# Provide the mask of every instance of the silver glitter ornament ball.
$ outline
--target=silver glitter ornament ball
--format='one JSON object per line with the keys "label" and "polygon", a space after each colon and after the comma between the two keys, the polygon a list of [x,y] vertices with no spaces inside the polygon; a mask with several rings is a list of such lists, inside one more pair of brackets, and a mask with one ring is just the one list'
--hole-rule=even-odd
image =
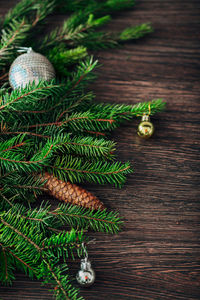
{"label": "silver glitter ornament ball", "polygon": [[86,258],[81,260],[81,270],[78,271],[76,278],[78,283],[83,287],[88,287],[92,285],[94,283],[95,279],[95,273],[93,269],[92,270],[90,261]]}
{"label": "silver glitter ornament ball", "polygon": [[55,78],[55,71],[52,65],[46,57],[40,54],[33,51],[32,48],[24,48],[28,52],[18,56],[11,65],[9,73],[9,81],[12,88],[15,89],[21,87],[25,87],[28,83],[32,83],[34,80],[36,84],[38,84],[39,80],[46,80],[48,81],[54,78]]}

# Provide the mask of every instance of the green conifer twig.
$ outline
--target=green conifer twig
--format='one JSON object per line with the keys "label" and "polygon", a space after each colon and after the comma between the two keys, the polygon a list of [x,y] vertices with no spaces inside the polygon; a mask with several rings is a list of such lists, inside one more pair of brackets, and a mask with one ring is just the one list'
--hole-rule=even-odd
{"label": "green conifer twig", "polygon": [[[47,82],[40,80],[38,84],[31,83],[24,87],[11,91],[6,82],[0,90],[0,165],[1,169],[0,182],[0,269],[0,280],[4,283],[10,283],[15,279],[14,272],[16,267],[31,277],[35,276],[54,287],[54,293],[57,300],[69,299],[74,300],[83,300],[71,283],[66,262],[70,258],[80,257],[83,253],[81,245],[88,240],[82,233],[89,229],[102,232],[115,234],[121,230],[122,221],[118,214],[107,209],[94,211],[63,203],[53,210],[47,202],[39,207],[33,208],[31,202],[45,191],[44,184],[37,175],[47,171],[63,180],[73,182],[92,182],[102,184],[107,183],[122,187],[128,174],[132,172],[129,164],[114,161],[115,142],[105,139],[106,134],[133,117],[139,117],[145,114],[152,115],[164,109],[164,102],[160,99],[140,103],[132,105],[93,103],[94,94],[86,90],[96,77],[94,70],[98,66],[98,62],[88,55],[88,50],[115,47],[126,41],[137,39],[151,32],[151,26],[147,23],[126,28],[121,32],[112,33],[96,30],[111,21],[111,16],[114,12],[129,8],[135,4],[135,0],[105,0],[101,1],[89,0],[29,0],[21,0],[5,17],[2,23],[0,54],[1,82],[7,80],[9,65],[17,55],[16,46],[32,46],[34,50],[46,55],[55,67],[58,79]],[[71,16],[66,19],[61,27],[56,28],[41,41],[37,42],[35,38],[38,32],[35,28],[43,28],[46,16],[58,9],[60,5],[63,11],[72,12]],[[63,231],[59,228],[67,225],[71,231]],[[64,264],[60,264],[60,258],[64,260]]]}

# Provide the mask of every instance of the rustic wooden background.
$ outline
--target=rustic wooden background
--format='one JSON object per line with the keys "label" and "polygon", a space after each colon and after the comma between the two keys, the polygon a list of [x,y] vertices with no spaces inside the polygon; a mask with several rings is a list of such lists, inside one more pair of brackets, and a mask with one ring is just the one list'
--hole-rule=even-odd
{"label": "rustic wooden background", "polygon": [[[119,158],[123,161],[130,160],[135,169],[135,173],[129,177],[124,189],[118,190],[109,186],[89,186],[88,188],[101,198],[108,207],[119,211],[126,221],[124,231],[117,236],[108,236],[101,234],[90,234],[98,239],[96,244],[90,246],[89,252],[97,277],[95,284],[89,289],[81,291],[86,299],[101,300],[105,297],[111,300],[124,299],[174,299],[200,299],[199,222],[198,176],[199,172],[198,148],[199,122],[199,99],[200,89],[199,80],[200,76],[199,63],[200,2],[196,0],[142,0],[137,3],[136,7],[132,11],[121,13],[114,18],[110,28],[116,30],[131,25],[149,21],[154,25],[155,32],[142,40],[127,44],[121,49],[97,52],[96,56],[103,65],[99,71],[99,79],[94,86],[98,101],[119,102],[132,104],[154,98],[164,98],[167,102],[167,108],[165,112],[156,116],[153,120],[156,130],[154,137],[145,141],[136,136],[136,127],[139,120],[135,120],[117,131],[113,137],[118,143],[118,150]],[[35,300],[39,299],[46,300],[53,299],[47,288],[41,287],[39,282],[30,279],[19,273],[13,287],[0,287],[0,299],[5,300]],[[15,0],[0,0],[0,14],[2,15],[18,1]],[[53,23],[59,22],[60,16],[51,17]],[[74,273],[79,267],[79,262],[74,262]]]}

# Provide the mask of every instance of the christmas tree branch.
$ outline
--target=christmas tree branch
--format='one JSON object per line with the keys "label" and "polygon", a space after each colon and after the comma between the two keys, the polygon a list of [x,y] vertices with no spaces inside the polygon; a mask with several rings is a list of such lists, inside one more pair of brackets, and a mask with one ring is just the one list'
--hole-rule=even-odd
{"label": "christmas tree branch", "polygon": [[23,135],[23,136],[27,135],[34,136],[46,139],[48,138],[52,138],[50,136],[39,134],[33,132],[21,131],[15,131],[17,132],[13,131],[2,131],[4,132],[0,132],[0,135]]}
{"label": "christmas tree branch", "polygon": [[[22,46],[32,47],[36,52],[43,53],[53,63],[57,76],[61,76],[61,80],[43,81],[41,77],[38,84],[30,83],[26,86],[13,90],[5,83],[0,90],[0,194],[0,269],[0,280],[5,283],[10,283],[14,278],[14,269],[21,269],[31,277],[35,276],[54,287],[55,300],[82,300],[77,291],[71,284],[66,263],[60,265],[60,258],[66,260],[76,255],[80,257],[83,253],[82,242],[87,241],[83,233],[90,229],[111,234],[118,233],[123,224],[117,213],[108,211],[100,200],[89,192],[73,183],[86,181],[102,184],[108,183],[121,187],[125,181],[127,175],[132,172],[129,163],[110,161],[114,158],[115,142],[102,138],[108,132],[118,127],[121,123],[134,117],[156,114],[164,109],[164,102],[159,99],[133,105],[93,103],[94,94],[85,90],[96,77],[94,71],[98,62],[88,55],[88,49],[95,49],[115,47],[129,40],[137,39],[152,31],[151,26],[147,23],[127,28],[120,32],[112,33],[98,30],[112,19],[110,14],[134,6],[135,0],[56,0],[21,0],[6,16],[2,22],[0,54],[1,81],[8,80],[8,66],[17,55],[17,47]],[[40,41],[35,37],[44,24],[47,15],[56,10],[60,5],[62,12],[69,11],[74,12],[64,22],[62,26],[55,29]],[[54,209],[46,202],[39,207],[32,208],[32,202],[45,191],[64,203]],[[69,233],[60,229],[67,225]],[[28,208],[23,202],[28,203]]]}
{"label": "christmas tree branch", "polygon": [[14,52],[16,52],[13,47],[16,46],[20,45],[21,41],[22,41],[26,38],[27,34],[27,33],[30,29],[30,25],[26,23],[25,19],[24,18],[18,21],[14,19],[9,23],[9,27],[4,30],[3,28],[1,37],[0,56],[0,67],[1,69],[7,65],[13,58],[14,56]]}
{"label": "christmas tree branch", "polygon": [[23,46],[27,38],[28,34],[31,30],[49,14],[54,10],[55,6],[55,0],[46,0],[40,1],[42,0],[35,1],[31,0],[31,1],[24,0],[19,3],[12,9],[8,13],[5,17],[1,34],[0,59],[1,59],[0,66],[1,69],[7,65],[14,57],[16,57],[17,52],[15,48],[18,46]]}
{"label": "christmas tree branch", "polygon": [[7,246],[6,248],[1,242],[0,245],[0,270],[1,268],[0,276],[0,280],[5,284],[10,284],[15,278],[13,273],[14,271],[14,267],[11,262],[11,256],[8,254],[12,254],[12,253]]}
{"label": "christmas tree branch", "polygon": [[[51,156],[53,151],[52,151],[54,146],[48,142],[46,144],[41,150],[41,152],[34,155],[28,160],[24,160],[24,153],[20,150],[19,152],[19,147],[16,148],[16,138],[12,138],[6,142],[2,142],[0,145],[0,160],[1,168],[9,171],[14,169],[26,171],[28,172],[41,170],[43,166],[47,164],[47,162]],[[8,149],[7,147],[8,143],[10,145]],[[19,138],[23,138],[23,135],[22,137]]]}
{"label": "christmas tree branch", "polygon": [[127,28],[121,32],[118,32],[114,34],[113,33],[105,32],[107,33],[103,32],[97,31],[99,32],[92,31],[86,35],[82,37],[83,38],[77,41],[79,42],[75,42],[74,45],[76,45],[80,44],[86,47],[91,50],[97,50],[101,49],[114,48],[118,46],[119,46],[120,42],[122,42],[130,40],[135,40],[140,38],[153,31],[153,30],[150,24],[142,24],[140,25],[134,26]]}
{"label": "christmas tree branch", "polygon": [[14,19],[18,19],[24,16],[31,18],[32,18],[32,24],[36,25],[37,22],[41,20],[50,13],[52,12],[55,6],[55,0],[45,1],[47,0],[37,0],[39,1],[33,0],[23,0],[16,4],[16,6],[9,10],[9,11],[5,16],[3,24],[4,27],[9,25],[10,22]]}
{"label": "christmas tree branch", "polygon": [[105,0],[98,2],[100,1],[90,0],[74,0],[73,2],[69,0],[59,0],[57,1],[58,7],[58,11],[61,6],[62,8],[61,12],[65,11],[69,12],[68,11],[72,12],[82,10],[84,15],[84,16],[88,14],[93,13],[98,16],[107,13],[112,13],[130,8],[132,8],[135,4],[135,0],[109,0],[105,1]]}
{"label": "christmas tree branch", "polygon": [[[121,32],[115,33],[103,32],[95,31],[95,28],[101,26],[110,21],[110,16],[106,16],[95,19],[94,14],[89,14],[85,22],[77,23],[77,19],[81,18],[83,16],[83,12],[81,10],[80,13],[74,15],[70,18],[66,20],[63,24],[62,28],[58,28],[52,31],[49,35],[44,38],[43,42],[40,47],[48,54],[48,50],[50,47],[54,47],[54,53],[61,49],[60,45],[58,50],[57,43],[61,43],[66,42],[68,47],[85,46],[86,48],[95,50],[103,48],[112,48],[117,46],[119,42],[130,40],[134,40],[140,38],[149,33],[152,32],[152,28],[149,23],[139,25],[130,27],[125,29]],[[63,49],[63,53],[66,51],[62,45]]]}
{"label": "christmas tree branch", "polygon": [[63,157],[58,157],[55,162],[53,166],[48,166],[47,169],[50,173],[53,171],[53,174],[57,177],[65,181],[70,180],[72,183],[77,182],[85,182],[85,181],[97,183],[102,184],[108,183],[117,186],[122,186],[125,181],[125,175],[132,172],[129,162],[124,164],[118,162],[112,163],[104,162],[98,161],[100,162],[87,162],[80,158],[74,158],[69,156],[65,158]]}
{"label": "christmas tree branch", "polygon": [[[35,101],[41,101],[47,98],[47,97],[56,95],[58,97],[64,94],[65,90],[66,92],[65,84],[56,84],[54,79],[53,81],[52,79],[51,83],[44,81],[40,81],[37,85],[33,82],[34,83],[29,84],[24,88],[22,88],[14,90],[9,94],[4,95],[3,102],[4,104],[0,106],[0,110],[3,110],[7,108],[16,110],[17,107],[23,106],[28,104],[33,106]],[[13,104],[16,104],[17,102],[17,106],[13,106]]]}
{"label": "christmas tree branch", "polygon": [[73,136],[72,138],[71,134],[59,134],[61,135],[56,135],[55,140],[57,149],[63,153],[67,153],[71,154],[82,155],[89,157],[93,157],[105,159],[112,159],[113,157],[113,153],[115,150],[115,143],[111,141],[102,139],[98,139],[90,137],[79,137]]}
{"label": "christmas tree branch", "polygon": [[[12,214],[19,215],[23,218],[27,220],[30,224],[34,223],[34,226],[39,227],[45,233],[49,231],[50,227],[52,232],[52,230],[56,230],[60,227],[67,224],[73,228],[81,230],[80,233],[81,235],[83,230],[89,228],[95,231],[114,234],[118,233],[121,229],[123,223],[117,212],[110,211],[106,210],[100,210],[94,211],[90,209],[83,208],[75,205],[67,204],[61,204],[55,209],[53,211],[47,201],[38,208],[30,209],[25,208],[22,204],[14,204],[9,202],[12,208]],[[77,245],[75,238],[73,242]],[[3,195],[4,199],[6,197]]]}
{"label": "christmas tree branch", "polygon": [[49,211],[48,214],[51,215],[55,216],[61,223],[62,224],[68,224],[72,226],[74,228],[86,228],[88,227],[95,231],[98,231],[110,233],[117,233],[120,231],[122,224],[123,223],[119,217],[118,213],[110,211],[110,212],[106,210],[100,211],[94,211],[80,207],[72,205],[66,204],[68,205],[62,204],[57,209],[53,211]]}
{"label": "christmas tree branch", "polygon": [[161,99],[156,99],[146,102],[140,102],[136,104],[132,105],[116,104],[105,103],[107,104],[101,103],[95,103],[90,106],[90,111],[96,115],[97,116],[107,117],[111,116],[118,121],[128,120],[132,118],[133,116],[140,117],[145,114],[148,115],[153,115],[164,110],[165,106],[165,102]]}
{"label": "christmas tree branch", "polygon": [[62,45],[56,45],[54,48],[50,48],[46,55],[55,67],[58,74],[65,76],[69,76],[70,72],[69,73],[68,67],[77,63],[81,60],[87,57],[88,53],[86,47],[80,46],[71,49],[67,49],[64,44],[60,44]]}
{"label": "christmas tree branch", "polygon": [[95,130],[110,130],[114,128],[115,128],[112,123],[116,121],[112,119],[95,119],[93,113],[92,115],[89,111],[84,113],[75,113],[68,117],[67,120],[63,121],[46,123],[40,123],[28,125],[20,126],[17,128],[27,128],[29,129],[34,128],[45,127],[44,128],[52,126],[56,126],[60,127],[69,128],[70,130],[74,130],[76,131],[80,129]]}
{"label": "christmas tree branch", "polygon": [[[38,278],[45,277],[45,281],[46,283],[53,278],[56,283],[61,291],[61,295],[65,297],[64,299],[76,299],[77,294],[77,290],[70,286],[68,276],[62,274],[61,268],[55,266],[55,259],[62,254],[68,257],[68,252],[63,251],[63,245],[65,250],[69,247],[71,254],[71,250],[78,244],[81,245],[83,241],[83,235],[80,233],[78,236],[74,230],[69,233],[63,233],[56,235],[52,235],[48,240],[43,238],[43,234],[39,233],[38,228],[32,226],[30,223],[19,216],[13,215],[11,211],[7,211],[9,212],[1,214],[0,219],[0,229],[4,228],[3,234],[0,238],[0,243],[3,238],[4,244],[7,247],[14,246],[15,256],[18,256],[19,260],[24,266],[23,267],[27,268],[27,259],[30,260],[31,265],[29,264],[34,273]],[[34,254],[34,259],[32,262],[31,258],[32,254],[29,254],[24,264],[23,257],[29,253],[31,249]],[[15,237],[15,239],[19,243],[13,245],[11,241],[11,237]],[[52,246],[55,245],[54,252],[50,251],[49,246]],[[57,247],[58,243],[62,245],[62,248]],[[71,298],[70,296],[73,291],[74,297]],[[61,248],[63,252],[60,252]],[[47,268],[44,268],[46,264]]]}

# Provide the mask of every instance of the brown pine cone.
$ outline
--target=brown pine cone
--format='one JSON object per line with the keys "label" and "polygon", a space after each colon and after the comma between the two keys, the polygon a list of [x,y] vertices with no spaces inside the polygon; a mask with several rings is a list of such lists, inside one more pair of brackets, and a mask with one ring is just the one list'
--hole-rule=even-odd
{"label": "brown pine cone", "polygon": [[76,185],[69,182],[65,182],[61,180],[46,172],[44,175],[40,175],[41,179],[46,181],[45,185],[44,186],[48,193],[61,201],[81,206],[87,208],[98,210],[98,209],[102,210],[106,208],[105,207],[103,203],[95,196],[91,193],[84,189]]}

